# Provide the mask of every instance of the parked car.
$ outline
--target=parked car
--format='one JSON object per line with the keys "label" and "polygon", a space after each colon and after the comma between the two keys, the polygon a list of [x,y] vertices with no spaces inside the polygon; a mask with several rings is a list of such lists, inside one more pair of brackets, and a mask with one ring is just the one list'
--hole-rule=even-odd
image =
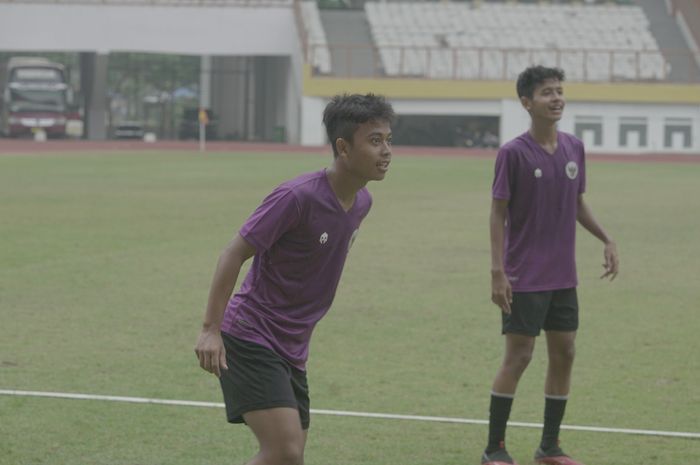
{"label": "parked car", "polygon": [[145,131],[142,123],[134,121],[126,121],[118,124],[114,129],[113,134],[113,138],[118,139],[143,139]]}
{"label": "parked car", "polygon": [[[199,139],[199,108],[186,108],[183,112],[183,117],[180,124],[178,134],[179,139]],[[206,112],[208,118],[208,122],[205,127],[207,140],[213,140],[217,138],[218,124],[216,117],[211,110],[207,109]]]}

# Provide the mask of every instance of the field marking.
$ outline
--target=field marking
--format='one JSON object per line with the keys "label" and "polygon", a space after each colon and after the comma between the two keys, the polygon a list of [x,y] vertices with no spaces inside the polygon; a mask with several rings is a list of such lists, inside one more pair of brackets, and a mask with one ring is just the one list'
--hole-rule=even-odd
{"label": "field marking", "polygon": [[[69,393],[33,391],[13,390],[0,389],[0,395],[30,397],[40,397],[83,400],[94,400],[120,402],[167,405],[218,408],[224,408],[224,403],[195,401],[115,396]],[[448,417],[407,415],[318,409],[311,409],[312,414],[336,416],[419,421],[481,425],[488,425],[488,420],[471,419]],[[646,430],[587,426],[562,425],[560,429],[577,431],[598,432],[666,437],[700,439],[700,433]],[[515,422],[510,421],[507,425],[515,427],[542,428],[542,424],[537,423]]]}

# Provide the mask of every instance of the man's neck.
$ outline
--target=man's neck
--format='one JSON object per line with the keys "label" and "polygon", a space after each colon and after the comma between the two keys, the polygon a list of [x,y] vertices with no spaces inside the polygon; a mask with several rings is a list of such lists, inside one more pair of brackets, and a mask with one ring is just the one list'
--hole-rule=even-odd
{"label": "man's neck", "polygon": [[357,192],[366,185],[366,181],[361,181],[345,173],[335,162],[332,166],[326,169],[326,175],[333,191],[340,202],[345,207],[352,206]]}
{"label": "man's neck", "polygon": [[543,146],[556,146],[557,142],[557,127],[556,123],[546,124],[537,124],[534,120],[529,131],[534,140],[539,144]]}

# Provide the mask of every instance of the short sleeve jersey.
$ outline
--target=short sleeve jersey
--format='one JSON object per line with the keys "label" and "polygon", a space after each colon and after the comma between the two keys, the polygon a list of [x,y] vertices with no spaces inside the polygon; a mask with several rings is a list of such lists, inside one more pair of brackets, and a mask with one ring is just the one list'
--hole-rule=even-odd
{"label": "short sleeve jersey", "polygon": [[585,156],[583,143],[572,135],[558,131],[556,152],[550,154],[536,142],[530,133],[526,132],[503,146],[497,155],[492,193],[493,199],[509,200],[505,234],[504,255],[504,268],[513,290],[521,292],[554,290],[575,287],[577,283],[575,256],[575,238],[578,207],[578,196],[585,191]]}
{"label": "short sleeve jersey", "polygon": [[353,206],[347,212],[343,209],[330,185],[326,172],[324,170],[297,177],[278,186],[249,217],[238,233],[257,250],[252,265],[239,291],[229,301],[222,325],[222,331],[241,339],[259,344],[272,350],[300,370],[305,370],[310,338],[315,325],[327,312],[333,301],[346,258],[359,230],[360,224],[371,208],[372,199],[366,187],[357,192]]}

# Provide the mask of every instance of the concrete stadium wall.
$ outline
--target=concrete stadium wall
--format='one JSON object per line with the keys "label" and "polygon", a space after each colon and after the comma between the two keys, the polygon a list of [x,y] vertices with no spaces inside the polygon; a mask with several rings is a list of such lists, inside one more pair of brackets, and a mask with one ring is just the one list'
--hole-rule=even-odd
{"label": "concrete stadium wall", "polygon": [[74,51],[106,53],[114,51],[125,51],[205,55],[254,56],[294,54],[299,47],[293,10],[289,8],[250,8],[184,7],[63,4],[15,4],[0,3],[0,49],[7,51]]}
{"label": "concrete stadium wall", "polygon": [[[617,83],[564,83],[567,106],[560,127],[563,131],[576,133],[577,124],[599,124],[602,137],[598,145],[594,137],[587,148],[590,153],[700,153],[700,85],[679,84]],[[304,73],[304,94],[302,105],[301,143],[307,145],[320,145],[326,142],[320,120],[324,105],[332,95],[343,92],[360,93],[372,92],[384,95],[393,103],[398,114],[486,116],[498,116],[500,120],[500,141],[504,142],[524,132],[529,126],[529,117],[515,97],[515,83],[508,81],[464,81],[409,79],[341,79],[312,76],[308,66]],[[674,143],[667,147],[666,126],[689,126],[690,147],[678,143],[677,133],[672,136]],[[632,128],[621,127],[642,124],[645,129],[639,133]],[[590,135],[585,131],[582,135],[585,140]]]}
{"label": "concrete stadium wall", "polygon": [[[103,92],[106,87],[106,71],[110,52],[141,52],[201,55],[210,70],[212,63],[217,71],[232,69],[230,74],[215,78],[203,72],[201,86],[204,93],[200,99],[201,106],[214,107],[223,116],[220,136],[235,134],[250,140],[278,138],[281,133],[287,142],[298,143],[302,84],[303,53],[294,10],[291,6],[240,7],[115,5],[0,3],[0,51],[21,52],[79,51],[89,61],[99,63],[99,67],[89,67],[82,75],[85,82],[96,82]],[[91,139],[106,138],[103,100],[94,94],[93,105],[86,107],[87,137]],[[247,84],[240,76],[247,72]]]}
{"label": "concrete stadium wall", "polygon": [[[656,153],[700,153],[700,105],[568,102],[559,126],[562,131],[576,134],[576,123],[598,120],[602,137],[600,143],[586,131],[577,134],[585,141],[588,153],[625,154]],[[495,116],[500,117],[500,143],[511,139],[526,131],[530,123],[529,116],[518,100],[508,99],[481,101],[463,100],[416,100],[389,98],[398,115],[440,115]],[[321,116],[328,99],[321,97],[304,97],[302,105],[303,119],[301,141],[303,145],[322,145],[328,143],[321,122]],[[690,129],[690,148],[677,145],[666,146],[666,125],[676,125],[679,121],[688,122]],[[645,136],[632,130],[627,134],[623,143],[620,139],[621,129],[628,121],[638,122],[642,118]],[[676,143],[678,138],[672,138]]]}
{"label": "concrete stadium wall", "polygon": [[[678,153],[700,153],[700,105],[666,104],[603,103],[599,102],[568,102],[559,126],[562,131],[576,134],[576,124],[582,122],[589,123],[598,120],[601,128],[601,140],[598,144],[593,136],[587,138],[586,132],[577,134],[586,142],[587,152],[594,153],[622,154],[657,153],[671,152]],[[524,132],[529,126],[529,116],[517,100],[503,100],[502,105],[500,141],[506,141]],[[672,142],[677,139],[671,138],[671,146],[666,146],[666,126],[675,126],[680,122],[687,122],[690,128],[690,148]],[[631,121],[638,122],[646,128],[642,131],[631,131],[621,140],[624,125]]]}

